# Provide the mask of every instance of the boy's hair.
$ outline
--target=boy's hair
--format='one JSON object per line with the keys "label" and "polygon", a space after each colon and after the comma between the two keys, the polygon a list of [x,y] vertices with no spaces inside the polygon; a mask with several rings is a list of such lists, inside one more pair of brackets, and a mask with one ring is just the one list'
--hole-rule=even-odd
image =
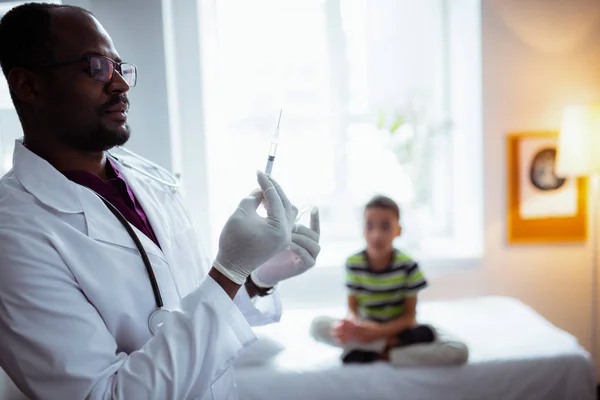
{"label": "boy's hair", "polygon": [[377,195],[372,198],[365,206],[365,213],[368,209],[375,208],[379,208],[388,210],[392,211],[397,219],[400,220],[400,211],[399,207],[395,201],[390,198],[386,196],[381,195]]}

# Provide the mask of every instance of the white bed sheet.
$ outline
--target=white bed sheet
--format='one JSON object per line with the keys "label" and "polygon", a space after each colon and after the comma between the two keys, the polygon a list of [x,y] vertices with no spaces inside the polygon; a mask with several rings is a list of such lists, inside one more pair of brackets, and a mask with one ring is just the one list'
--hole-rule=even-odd
{"label": "white bed sheet", "polygon": [[264,400],[273,399],[302,400],[306,399],[433,400],[438,399],[455,400],[592,400],[596,398],[596,382],[594,369],[588,353],[579,345],[575,337],[555,327],[529,307],[515,299],[503,297],[484,297],[480,298],[420,303],[418,314],[419,322],[427,322],[447,331],[465,342],[470,350],[468,365],[448,367],[394,368],[383,362],[367,365],[342,366],[339,360],[340,350],[314,341],[308,334],[310,322],[316,315],[344,316],[344,309],[302,310],[285,310],[281,323],[256,329],[261,338],[263,347],[273,347],[272,338],[282,345],[283,350],[260,361],[242,357],[236,369],[238,391],[240,400]]}

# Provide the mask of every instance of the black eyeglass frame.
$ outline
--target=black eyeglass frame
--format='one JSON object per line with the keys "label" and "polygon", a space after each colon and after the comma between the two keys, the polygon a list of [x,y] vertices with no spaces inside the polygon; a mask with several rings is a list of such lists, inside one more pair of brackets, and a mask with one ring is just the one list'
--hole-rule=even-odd
{"label": "black eyeglass frame", "polygon": [[[127,83],[127,79],[124,78],[122,72],[122,66],[127,65],[133,67],[134,72],[135,76],[133,83],[127,85],[131,87],[135,87],[137,80],[137,66],[134,64],[126,62],[119,62],[115,61],[108,57],[101,55],[94,54],[92,55],[88,55],[81,57],[61,61],[56,63],[48,64],[34,68],[37,69],[42,69],[51,68],[69,65],[81,62],[88,62],[88,69],[89,77],[94,80],[105,83],[111,82],[114,78],[115,70]],[[91,66],[91,58],[101,58],[105,59],[109,61],[113,64],[113,71],[108,81],[100,80],[93,77]]]}

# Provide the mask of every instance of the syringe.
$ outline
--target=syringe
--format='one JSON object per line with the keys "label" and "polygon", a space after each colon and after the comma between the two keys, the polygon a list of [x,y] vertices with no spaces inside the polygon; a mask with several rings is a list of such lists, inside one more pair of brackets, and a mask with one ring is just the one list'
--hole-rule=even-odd
{"label": "syringe", "polygon": [[283,110],[281,109],[273,140],[272,140],[268,156],[268,160],[266,165],[265,172],[268,175],[270,175],[272,170],[279,141],[279,130],[282,113]]}

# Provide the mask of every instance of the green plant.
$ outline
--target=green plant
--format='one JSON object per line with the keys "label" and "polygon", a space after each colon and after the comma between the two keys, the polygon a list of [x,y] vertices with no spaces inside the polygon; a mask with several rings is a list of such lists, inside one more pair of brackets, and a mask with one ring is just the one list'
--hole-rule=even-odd
{"label": "green plant", "polygon": [[390,138],[390,145],[397,161],[407,173],[412,183],[416,202],[421,204],[428,203],[430,196],[433,177],[433,168],[434,146],[438,136],[450,134],[451,123],[433,124],[420,113],[411,111],[394,113],[387,117],[384,111],[380,110],[377,122],[377,130],[389,132]]}

